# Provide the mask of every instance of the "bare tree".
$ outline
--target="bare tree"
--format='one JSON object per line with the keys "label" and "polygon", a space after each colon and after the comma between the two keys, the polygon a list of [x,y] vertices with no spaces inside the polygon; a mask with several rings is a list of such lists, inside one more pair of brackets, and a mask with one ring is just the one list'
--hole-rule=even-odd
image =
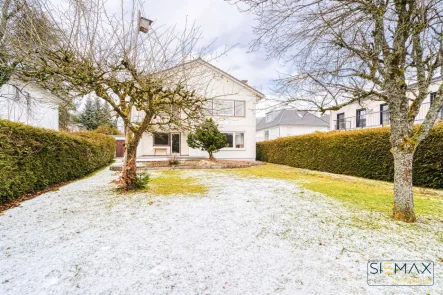
{"label": "bare tree", "polygon": [[395,219],[410,222],[415,221],[412,187],[412,166],[414,153],[417,147],[426,137],[438,117],[438,112],[443,105],[443,86],[440,87],[423,123],[417,128],[412,128],[421,105],[428,93],[428,89],[438,71],[442,66],[443,43],[442,34],[442,1],[378,0],[309,1],[305,0],[241,0],[236,2],[242,10],[254,13],[259,23],[254,29],[257,36],[252,45],[253,50],[261,46],[265,47],[269,55],[291,64],[296,74],[282,75],[279,81],[278,91],[285,99],[285,103],[296,103],[307,109],[316,109],[321,111],[336,110],[351,103],[367,99],[384,101],[389,104],[391,120],[391,149],[394,159],[394,200],[393,215]]}
{"label": "bare tree", "polygon": [[21,63],[23,59],[20,52],[31,50],[36,42],[41,43],[53,43],[57,42],[57,32],[53,29],[45,15],[41,13],[41,6],[45,0],[5,0],[0,2],[0,88],[2,88],[0,95],[0,105],[6,118],[16,120],[21,120],[28,122],[35,119],[37,106],[43,104],[62,103],[61,99],[54,101],[53,97],[50,98],[46,95],[34,95],[28,91],[34,87],[20,81],[14,75],[16,69]]}
{"label": "bare tree", "polygon": [[19,44],[28,48],[32,47],[35,41],[42,42],[55,42],[57,38],[55,33],[45,16],[41,14],[41,5],[44,0],[3,0],[0,4],[1,13],[0,16],[0,87],[8,82],[15,68],[21,61],[15,53],[17,49],[15,46]]}
{"label": "bare tree", "polygon": [[[189,25],[179,32],[175,27],[144,28],[140,29],[137,7],[134,3],[127,8],[123,3],[119,14],[110,14],[109,2],[101,0],[86,0],[84,1],[73,1],[61,8],[47,7],[46,13],[60,32],[61,43],[48,45],[41,42],[35,50],[21,52],[26,58],[18,75],[25,80],[34,81],[53,92],[73,96],[82,96],[92,94],[106,101],[124,122],[126,141],[126,145],[121,182],[122,188],[132,188],[136,180],[136,158],[137,146],[145,132],[154,133],[174,129],[186,130],[190,128],[203,117],[203,106],[207,99],[197,83],[203,74],[190,60],[204,53],[206,48],[198,49],[197,45],[200,35],[198,28]],[[148,33],[142,34],[140,30]]]}

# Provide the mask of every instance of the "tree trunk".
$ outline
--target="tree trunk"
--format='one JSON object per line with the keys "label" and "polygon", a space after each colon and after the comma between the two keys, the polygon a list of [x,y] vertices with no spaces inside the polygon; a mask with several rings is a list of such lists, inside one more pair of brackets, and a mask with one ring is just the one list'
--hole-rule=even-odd
{"label": "tree trunk", "polygon": [[136,180],[136,154],[138,143],[139,142],[133,139],[126,143],[126,147],[125,151],[121,177],[120,182],[122,189],[129,189],[134,188]]}
{"label": "tree trunk", "polygon": [[215,162],[216,161],[215,157],[214,157],[212,152],[210,152],[209,155],[209,161],[214,161]]}
{"label": "tree trunk", "polygon": [[136,155],[137,149],[141,136],[139,133],[135,134],[131,131],[129,127],[125,123],[125,151],[124,155],[122,171],[120,181],[121,188],[128,190],[134,188],[137,178],[136,171]]}
{"label": "tree trunk", "polygon": [[415,222],[416,218],[414,213],[413,190],[413,158],[417,143],[413,138],[413,121],[410,121],[408,116],[409,110],[409,102],[405,94],[393,86],[390,91],[393,101],[389,104],[391,123],[391,150],[394,160],[394,197],[393,216],[395,220],[407,222]]}
{"label": "tree trunk", "polygon": [[395,220],[403,221],[408,222],[415,222],[416,218],[414,212],[414,207],[412,186],[413,152],[405,151],[399,152],[393,152],[394,160],[394,200],[393,215]]}

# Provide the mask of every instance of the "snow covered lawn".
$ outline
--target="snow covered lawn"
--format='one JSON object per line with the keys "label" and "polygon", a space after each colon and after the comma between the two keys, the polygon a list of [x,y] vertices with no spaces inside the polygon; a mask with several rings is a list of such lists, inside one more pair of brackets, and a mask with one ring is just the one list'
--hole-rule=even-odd
{"label": "snow covered lawn", "polygon": [[[230,173],[199,170],[179,171],[182,175],[191,177],[207,187],[207,192],[200,194],[157,196],[147,193],[118,195],[110,182],[117,177],[112,171],[104,170],[89,178],[78,181],[23,203],[21,207],[8,210],[0,219],[0,294],[272,294],[443,294],[442,268],[443,254],[443,222],[436,220],[423,220],[413,225],[394,222],[382,214],[344,208],[338,201],[301,188],[295,182],[265,178],[249,178]],[[435,283],[433,287],[369,287],[365,279],[368,259],[427,259],[435,262]]]}

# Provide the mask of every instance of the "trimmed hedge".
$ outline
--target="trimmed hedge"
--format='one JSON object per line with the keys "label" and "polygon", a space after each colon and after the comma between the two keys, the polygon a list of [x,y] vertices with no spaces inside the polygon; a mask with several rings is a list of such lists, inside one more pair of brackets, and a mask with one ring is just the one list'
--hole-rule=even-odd
{"label": "trimmed hedge", "polygon": [[93,132],[64,133],[25,125],[0,119],[0,203],[6,202],[26,193],[43,189],[51,185],[68,181],[84,176],[110,163],[114,157],[116,143],[114,138]]}
{"label": "trimmed hedge", "polygon": [[[394,170],[393,163],[393,157],[390,151],[390,128],[376,128],[347,131],[336,131],[289,137],[257,143],[257,160],[296,167],[333,173],[350,175],[378,180],[393,181]],[[413,177],[414,185],[435,188],[443,188],[443,122],[433,128],[427,138],[419,146],[414,156]]]}

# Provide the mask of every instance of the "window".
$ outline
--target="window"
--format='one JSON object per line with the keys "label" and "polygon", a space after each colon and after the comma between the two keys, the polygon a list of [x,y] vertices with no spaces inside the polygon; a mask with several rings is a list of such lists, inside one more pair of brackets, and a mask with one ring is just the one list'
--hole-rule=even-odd
{"label": "window", "polygon": [[265,140],[269,140],[269,131],[265,131]]}
{"label": "window", "polygon": [[156,133],[158,134],[154,134],[154,145],[156,146],[167,145],[165,146],[169,145],[169,134],[167,133]]}
{"label": "window", "polygon": [[390,123],[390,118],[389,105],[387,104],[383,104],[381,105],[380,106],[380,124],[383,125],[389,125]]}
{"label": "window", "polygon": [[233,134],[235,133],[222,133],[226,136],[227,140],[227,146],[225,147],[232,148],[234,147],[234,138]]}
{"label": "window", "polygon": [[362,108],[364,109],[361,109],[357,110],[356,115],[356,127],[359,128],[359,127],[361,128],[366,127],[366,109]]}
{"label": "window", "polygon": [[235,136],[235,147],[238,148],[244,148],[244,133],[236,133]]}
{"label": "window", "polygon": [[437,92],[431,92],[430,95],[430,103],[432,104],[436,96]]}
{"label": "window", "polygon": [[205,114],[209,116],[213,115],[213,101],[211,100],[209,100],[204,102],[203,107]]}
{"label": "window", "polygon": [[337,113],[337,117],[336,128],[337,130],[346,129],[345,119],[344,115],[346,114],[343,113],[339,113],[338,115]]}
{"label": "window", "polygon": [[[430,104],[432,105],[433,102],[436,96],[437,92],[431,92],[430,95]],[[440,112],[439,117],[442,118],[443,118],[443,106],[440,110]]]}
{"label": "window", "polygon": [[14,96],[15,101],[19,101],[20,99],[20,89],[17,87],[13,86],[15,89],[15,98]]}
{"label": "window", "polygon": [[221,134],[223,134],[226,136],[227,140],[227,144],[226,148],[245,148],[244,143],[244,132],[225,132]]}
{"label": "window", "polygon": [[235,101],[235,116],[244,117],[245,115],[245,102],[243,101]]}
{"label": "window", "polygon": [[171,112],[172,116],[170,116],[174,119],[178,119],[180,118],[181,110],[180,112],[180,107],[176,105],[171,105]]}
{"label": "window", "polygon": [[214,100],[213,103],[213,111],[214,115],[229,116],[234,116],[234,101],[218,100]]}
{"label": "window", "polygon": [[221,100],[213,100],[205,102],[204,108],[206,111],[207,115],[224,116],[229,116],[244,117],[246,109],[246,101]]}

